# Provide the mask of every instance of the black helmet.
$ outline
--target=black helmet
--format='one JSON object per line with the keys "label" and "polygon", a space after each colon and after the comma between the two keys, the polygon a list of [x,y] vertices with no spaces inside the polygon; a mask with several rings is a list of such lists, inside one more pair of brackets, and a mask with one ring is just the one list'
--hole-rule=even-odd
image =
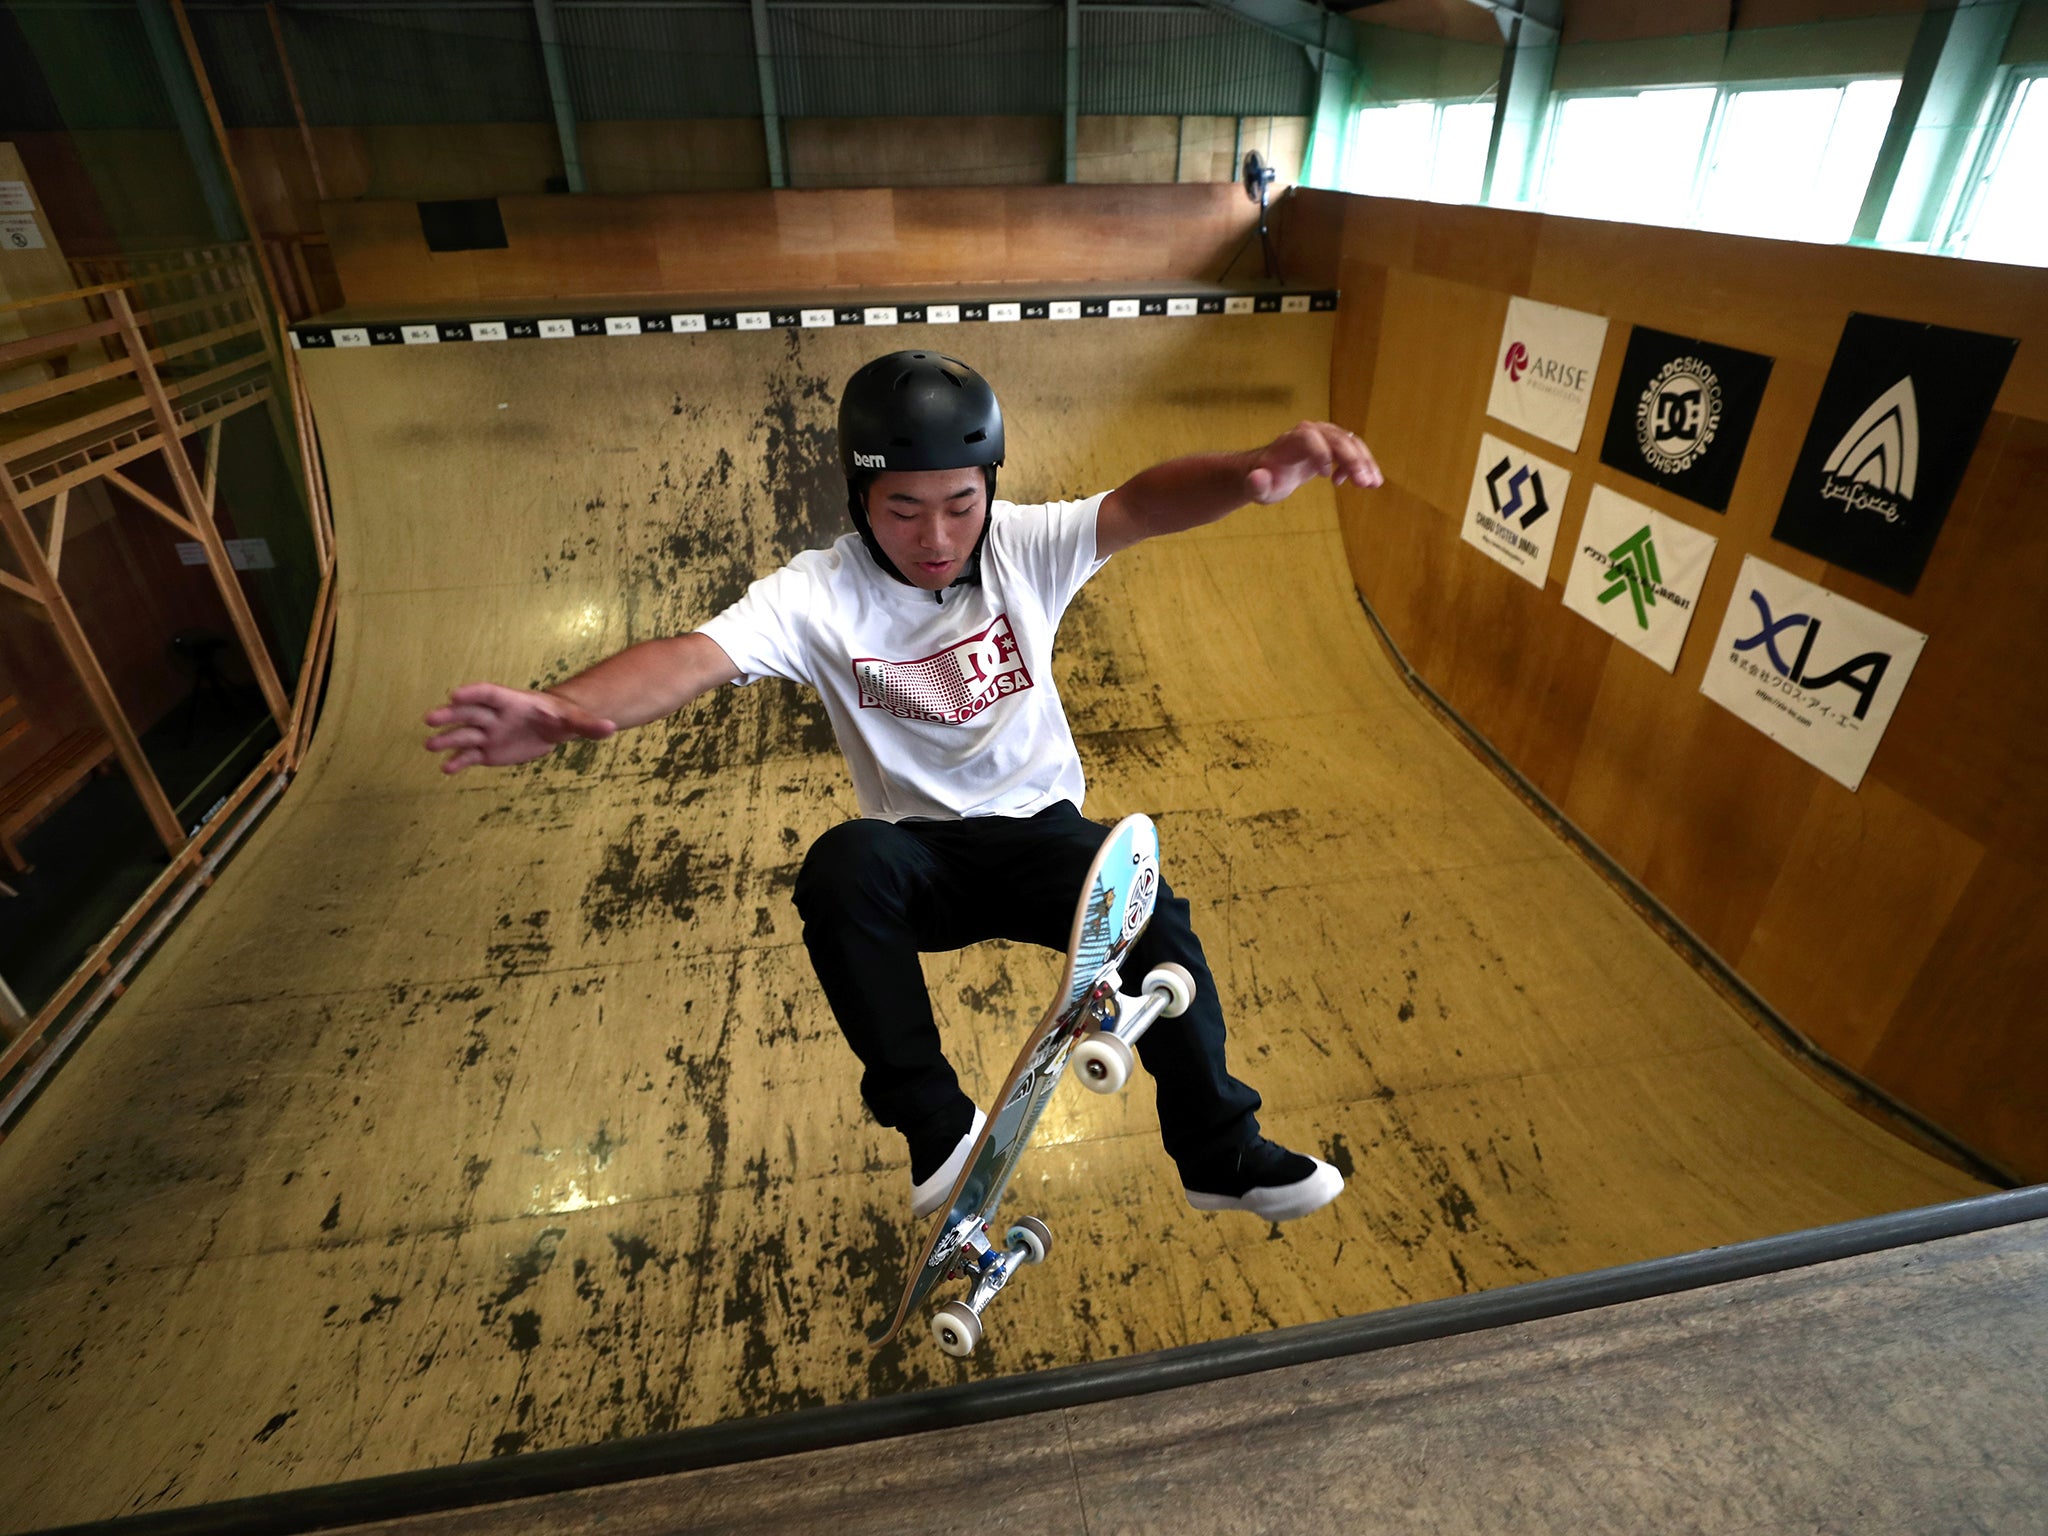
{"label": "black helmet", "polygon": [[[913,585],[887,558],[874,537],[866,511],[866,491],[874,475],[885,470],[919,471],[982,467],[989,501],[993,505],[997,467],[1004,459],[1004,433],[1000,407],[989,383],[965,363],[932,351],[900,351],[869,361],[850,378],[841,396],[838,420],[839,455],[849,488],[849,512],[871,556],[885,572],[908,585]],[[955,585],[978,583],[981,551],[989,528],[985,520],[980,539]]]}
{"label": "black helmet", "polygon": [[898,351],[868,362],[850,378],[842,395],[837,424],[842,468],[849,479],[864,471],[951,469],[1000,465],[1004,458],[1004,434],[1000,408],[990,385],[967,364],[934,352]]}

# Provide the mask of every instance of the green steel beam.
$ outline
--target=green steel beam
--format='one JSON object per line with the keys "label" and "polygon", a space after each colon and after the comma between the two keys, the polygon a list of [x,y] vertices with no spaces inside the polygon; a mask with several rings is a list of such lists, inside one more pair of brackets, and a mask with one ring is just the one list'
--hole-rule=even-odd
{"label": "green steel beam", "polygon": [[1066,0],[1064,107],[1064,180],[1068,185],[1078,182],[1078,112],[1080,93],[1080,0]]}
{"label": "green steel beam", "polygon": [[777,99],[775,62],[766,0],[751,0],[752,20],[763,129],[771,188],[782,189],[788,185],[784,159],[781,124]]}
{"label": "green steel beam", "polygon": [[1474,0],[1493,11],[1505,34],[1501,70],[1481,198],[1488,204],[1510,204],[1525,201],[1531,190],[1557,55],[1562,18],[1562,0],[1526,0],[1517,7]]}
{"label": "green steel beam", "polygon": [[196,178],[215,240],[224,244],[249,238],[219,157],[220,153],[168,0],[142,0],[139,9],[152,58],[172,106],[187,157]]}
{"label": "green steel beam", "polygon": [[1935,226],[1985,104],[1995,86],[1999,62],[2018,10],[2017,0],[1929,0],[1905,68],[1899,95],[1851,237],[1853,243],[1925,244],[1936,236]]}
{"label": "green steel beam", "polygon": [[554,0],[533,0],[552,108],[557,128],[567,188],[573,194],[585,192],[585,183],[581,162],[577,122],[563,58]]}

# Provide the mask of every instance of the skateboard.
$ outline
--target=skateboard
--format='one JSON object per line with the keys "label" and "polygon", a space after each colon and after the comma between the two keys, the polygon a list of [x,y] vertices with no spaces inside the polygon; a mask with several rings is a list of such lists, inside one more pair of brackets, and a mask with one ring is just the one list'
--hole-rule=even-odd
{"label": "skateboard", "polygon": [[1138,998],[1121,994],[1117,966],[1150,921],[1159,889],[1158,840],[1150,818],[1136,814],[1116,824],[1098,852],[1082,885],[1058,992],[1019,1052],[953,1189],[912,1266],[913,1277],[891,1319],[868,1335],[875,1348],[890,1342],[936,1286],[953,1278],[972,1281],[970,1294],[936,1309],[931,1332],[942,1351],[959,1358],[971,1355],[983,1336],[982,1312],[1021,1265],[1042,1262],[1051,1250],[1051,1232],[1038,1217],[1025,1216],[1008,1228],[1000,1246],[989,1239],[995,1212],[1044,1108],[1070,1060],[1083,1085],[1105,1094],[1122,1088],[1135,1061],[1132,1046],[1157,1018],[1182,1014],[1193,999],[1194,983],[1185,968],[1168,963],[1149,973]]}

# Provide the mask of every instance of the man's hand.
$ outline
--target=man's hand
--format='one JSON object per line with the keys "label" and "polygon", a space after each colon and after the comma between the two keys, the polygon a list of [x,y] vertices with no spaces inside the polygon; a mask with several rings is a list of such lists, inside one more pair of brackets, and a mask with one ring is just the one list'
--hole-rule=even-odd
{"label": "man's hand", "polygon": [[1350,483],[1366,489],[1383,485],[1383,474],[1364,442],[1348,431],[1327,422],[1302,422],[1257,452],[1243,482],[1247,501],[1266,506],[1283,500],[1312,478],[1325,477],[1338,485]]}
{"label": "man's hand", "polygon": [[488,683],[472,683],[451,690],[449,703],[424,715],[425,725],[446,728],[425,741],[426,751],[449,753],[441,765],[443,773],[454,774],[474,765],[509,766],[541,757],[563,742],[574,739],[604,740],[617,732],[616,723],[600,718],[557,695],[508,688]]}

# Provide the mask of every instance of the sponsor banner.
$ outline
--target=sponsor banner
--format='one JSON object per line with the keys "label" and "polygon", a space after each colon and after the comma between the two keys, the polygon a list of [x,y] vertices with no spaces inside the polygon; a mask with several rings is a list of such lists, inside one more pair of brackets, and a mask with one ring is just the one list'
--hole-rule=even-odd
{"label": "sponsor banner", "polygon": [[1593,488],[1567,580],[1564,602],[1569,607],[1669,672],[1675,670],[1718,539],[1598,485]]}
{"label": "sponsor banner", "polygon": [[1926,636],[1847,599],[1798,578],[1752,555],[1745,560],[1700,691],[1852,790],[1859,785],[1922,650]]}
{"label": "sponsor banner", "polygon": [[1915,588],[2019,343],[2013,339],[1855,313],[1845,327],[1774,529],[1774,538],[1907,594]]}
{"label": "sponsor banner", "polygon": [[1570,472],[1488,434],[1484,434],[1461,537],[1540,588],[1545,584],[1553,541],[1570,481]]}
{"label": "sponsor banner", "polygon": [[1636,326],[1631,333],[1601,449],[1601,462],[1719,512],[1726,510],[1772,367],[1771,358],[1729,347]]}
{"label": "sponsor banner", "polygon": [[1580,446],[1589,399],[1609,324],[1606,318],[1514,296],[1511,301],[1497,354],[1487,414],[1573,452]]}

